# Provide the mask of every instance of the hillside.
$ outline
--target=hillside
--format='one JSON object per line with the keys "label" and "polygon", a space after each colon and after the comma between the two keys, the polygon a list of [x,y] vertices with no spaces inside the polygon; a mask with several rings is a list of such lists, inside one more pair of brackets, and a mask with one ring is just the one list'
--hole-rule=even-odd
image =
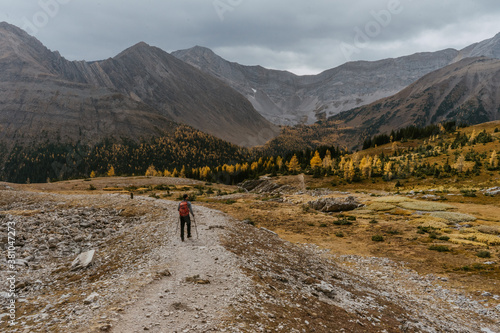
{"label": "hillside", "polygon": [[162,51],[141,42],[113,58],[98,62],[68,61],[55,52],[51,52],[37,40],[16,27],[2,22],[0,28],[1,71],[0,78],[0,115],[1,139],[10,146],[15,142],[30,144],[36,137],[53,141],[94,143],[107,137],[125,137],[133,139],[156,136],[174,130],[177,126],[174,122],[187,124],[223,139],[245,146],[260,145],[275,135],[276,129],[254,110],[248,101],[228,86]]}
{"label": "hillside", "polygon": [[[500,297],[498,290],[500,243],[500,226],[498,200],[500,193],[500,159],[491,160],[492,151],[500,151],[500,125],[499,121],[437,134],[415,140],[404,140],[337,157],[328,165],[323,163],[318,177],[310,165],[311,156],[304,156],[301,173],[279,170],[276,176],[251,180],[238,187],[172,177],[107,177],[42,184],[0,184],[0,219],[15,225],[19,236],[17,243],[19,257],[17,285],[20,293],[17,329],[33,332],[132,332],[219,331],[242,332],[268,331],[289,332],[437,332],[495,332],[500,323]],[[189,193],[195,210],[196,224],[192,239],[181,242],[178,235],[176,201],[182,193]],[[71,264],[80,252],[96,249],[93,265],[87,268],[71,269]],[[369,174],[362,165],[372,157]],[[349,172],[352,160],[355,173],[352,178]],[[5,279],[6,269],[1,269],[0,276]],[[340,202],[352,204],[339,209]],[[3,316],[0,327],[5,328],[6,322]],[[3,306],[8,298],[0,298]]]}
{"label": "hillside", "polygon": [[245,96],[261,114],[274,123],[284,125],[311,124],[342,112],[374,102],[379,99],[393,95],[425,75],[453,63],[468,57],[486,56],[492,58],[500,58],[500,33],[494,37],[472,45],[461,50],[448,49],[435,52],[425,52],[397,58],[374,61],[360,61],[350,62],[315,75],[300,76],[284,71],[271,70],[258,66],[246,66],[225,60],[209,49],[197,46],[190,49],[173,52],[172,55],[222,80]]}
{"label": "hillside", "polygon": [[485,58],[467,58],[429,74],[419,80],[395,95],[378,101],[366,106],[349,111],[332,118],[333,121],[340,121],[341,126],[355,129],[356,133],[364,137],[387,132],[411,125],[422,126],[452,120],[458,123],[463,122],[471,124],[476,124],[500,119],[500,92],[498,88],[500,83],[500,60]]}
{"label": "hillside", "polygon": [[280,154],[288,150],[313,149],[322,145],[336,145],[350,149],[361,149],[362,141],[377,134],[389,133],[411,125],[422,127],[432,124],[449,121],[454,121],[458,123],[476,124],[500,119],[500,60],[484,58],[467,58],[428,74],[395,95],[378,100],[368,105],[347,111],[315,124],[306,126],[285,127],[279,136],[271,140],[260,149],[269,154]]}
{"label": "hillside", "polygon": [[446,50],[434,53],[423,53],[395,59],[387,59],[374,62],[361,61],[348,63],[316,75],[298,76],[285,71],[269,70],[259,66],[246,66],[229,62],[214,54],[211,50],[200,47],[195,47],[191,49],[173,52],[173,55],[209,73],[215,77],[222,79],[245,96],[261,114],[273,123],[282,125],[311,124],[319,120],[396,93],[420,77],[449,63],[457,56],[457,50]]}

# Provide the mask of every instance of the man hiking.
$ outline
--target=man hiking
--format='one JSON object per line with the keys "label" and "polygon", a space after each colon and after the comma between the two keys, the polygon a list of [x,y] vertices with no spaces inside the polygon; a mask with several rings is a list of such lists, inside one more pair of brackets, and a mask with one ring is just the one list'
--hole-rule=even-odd
{"label": "man hiking", "polygon": [[189,214],[190,214],[190,212],[194,219],[194,213],[193,213],[191,204],[188,200],[188,196],[189,195],[185,194],[183,196],[183,200],[179,203],[178,207],[179,215],[180,213],[181,236],[181,240],[184,241],[184,226],[187,225],[187,237],[191,239],[191,222]]}

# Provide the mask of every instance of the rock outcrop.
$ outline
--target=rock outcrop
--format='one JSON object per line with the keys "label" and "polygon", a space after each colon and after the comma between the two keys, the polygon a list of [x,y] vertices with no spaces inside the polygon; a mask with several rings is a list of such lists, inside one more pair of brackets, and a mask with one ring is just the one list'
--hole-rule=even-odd
{"label": "rock outcrop", "polygon": [[348,211],[353,210],[359,207],[363,206],[363,204],[359,203],[353,196],[349,196],[345,198],[323,198],[316,200],[308,202],[307,205],[313,209],[318,211],[325,212],[335,212]]}
{"label": "rock outcrop", "polygon": [[288,193],[296,191],[297,189],[289,185],[281,185],[274,182],[268,177],[262,177],[258,179],[244,181],[243,183],[239,184],[240,188],[246,191],[259,194],[263,194],[264,193],[274,195],[284,193]]}

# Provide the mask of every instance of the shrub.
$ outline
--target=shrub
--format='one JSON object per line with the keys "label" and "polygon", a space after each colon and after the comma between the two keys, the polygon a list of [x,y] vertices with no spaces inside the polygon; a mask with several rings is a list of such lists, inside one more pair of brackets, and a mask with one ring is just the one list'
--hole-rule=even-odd
{"label": "shrub", "polygon": [[235,203],[236,203],[236,201],[231,199],[229,199],[223,202],[226,204],[231,205]]}
{"label": "shrub", "polygon": [[340,217],[338,220],[333,222],[333,224],[338,225],[352,225],[352,222],[344,218],[340,219]]}
{"label": "shrub", "polygon": [[322,223],[318,226],[321,227],[327,227],[327,224],[326,223]]}
{"label": "shrub", "polygon": [[379,222],[375,219],[373,219],[368,223],[372,224],[376,224]]}
{"label": "shrub", "polygon": [[475,192],[477,191],[473,190],[462,190],[460,191],[464,197],[477,197],[476,193]]}
{"label": "shrub", "polygon": [[426,233],[434,233],[434,231],[436,228],[429,226],[418,226],[418,230],[417,233],[421,234]]}
{"label": "shrub", "polygon": [[384,241],[384,237],[380,235],[376,235],[372,236],[372,241],[377,242],[382,242]]}
{"label": "shrub", "polygon": [[427,249],[439,252],[449,252],[450,250],[447,246],[441,245],[432,245]]}
{"label": "shrub", "polygon": [[484,251],[478,251],[476,255],[481,258],[491,258],[491,253],[488,251],[482,250]]}
{"label": "shrub", "polygon": [[97,189],[94,185],[90,184],[88,188],[88,190],[92,191]]}
{"label": "shrub", "polygon": [[341,232],[337,232],[336,231],[335,236],[340,237],[344,237],[344,234]]}
{"label": "shrub", "polygon": [[449,241],[450,237],[446,236],[441,236],[437,238],[440,240],[445,241]]}

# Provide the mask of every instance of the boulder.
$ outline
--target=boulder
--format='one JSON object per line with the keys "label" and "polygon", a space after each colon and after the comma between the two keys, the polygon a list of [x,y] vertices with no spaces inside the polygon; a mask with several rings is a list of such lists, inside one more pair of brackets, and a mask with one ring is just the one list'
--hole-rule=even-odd
{"label": "boulder", "polygon": [[94,258],[95,250],[92,250],[82,253],[76,257],[74,261],[72,262],[71,269],[74,270],[81,268],[85,268],[92,264]]}
{"label": "boulder", "polygon": [[308,206],[315,210],[323,212],[333,212],[348,211],[353,210],[364,205],[360,203],[354,197],[350,196],[344,198],[323,198],[316,200],[308,202]]}
{"label": "boulder", "polygon": [[88,296],[83,302],[85,304],[90,304],[96,301],[96,300],[99,295],[98,293],[94,292]]}
{"label": "boulder", "polygon": [[495,196],[499,194],[500,194],[500,187],[492,187],[494,188],[490,188],[484,191],[486,192],[483,194],[490,196]]}
{"label": "boulder", "polygon": [[268,194],[276,194],[292,192],[297,191],[294,187],[287,185],[280,185],[274,182],[268,177],[260,177],[262,178],[252,180],[248,180],[238,185],[240,188],[246,191],[261,194],[265,193]]}

